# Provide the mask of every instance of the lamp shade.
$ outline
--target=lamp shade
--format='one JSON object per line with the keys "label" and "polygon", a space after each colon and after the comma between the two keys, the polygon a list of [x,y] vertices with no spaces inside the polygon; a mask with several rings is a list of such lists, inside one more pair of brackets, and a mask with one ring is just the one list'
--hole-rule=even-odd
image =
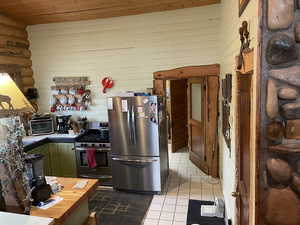
{"label": "lamp shade", "polygon": [[10,74],[4,73],[0,73],[0,117],[9,115],[13,113],[32,112],[34,112],[34,109],[18,87],[9,75]]}

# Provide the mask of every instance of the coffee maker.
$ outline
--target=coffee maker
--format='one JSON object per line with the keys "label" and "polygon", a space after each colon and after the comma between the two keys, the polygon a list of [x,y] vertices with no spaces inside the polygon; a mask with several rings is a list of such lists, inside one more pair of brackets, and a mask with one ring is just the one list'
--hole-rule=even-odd
{"label": "coffee maker", "polygon": [[72,115],[63,116],[65,115],[59,115],[59,117],[58,115],[56,119],[57,121],[57,132],[61,134],[68,134],[68,132],[71,128],[70,127],[70,122],[69,124],[71,116]]}
{"label": "coffee maker", "polygon": [[33,200],[33,205],[37,205],[41,202],[44,202],[50,198],[52,193],[51,186],[47,184],[44,174],[44,166],[43,157],[45,157],[41,154],[29,154],[25,156],[26,167],[27,169],[27,175],[29,179],[30,186],[32,190],[31,196]]}

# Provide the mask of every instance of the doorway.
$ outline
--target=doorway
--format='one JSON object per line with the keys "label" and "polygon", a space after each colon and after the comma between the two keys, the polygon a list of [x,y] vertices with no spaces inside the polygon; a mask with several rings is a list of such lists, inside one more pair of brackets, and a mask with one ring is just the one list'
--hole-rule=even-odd
{"label": "doorway", "polygon": [[219,68],[214,65],[208,66],[196,66],[179,68],[167,71],[162,71],[154,73],[154,93],[161,94],[167,97],[167,102],[169,118],[171,146],[172,152],[177,152],[182,149],[188,149],[191,162],[206,174],[215,177],[219,177],[219,163],[217,122],[218,117]]}
{"label": "doorway", "polygon": [[181,79],[177,80],[167,80],[167,86],[166,84],[167,92],[167,107],[169,134],[169,142],[171,145],[171,151],[174,153],[179,151],[184,148],[188,147],[188,127],[187,129],[188,121],[188,117],[187,94],[187,79]]}

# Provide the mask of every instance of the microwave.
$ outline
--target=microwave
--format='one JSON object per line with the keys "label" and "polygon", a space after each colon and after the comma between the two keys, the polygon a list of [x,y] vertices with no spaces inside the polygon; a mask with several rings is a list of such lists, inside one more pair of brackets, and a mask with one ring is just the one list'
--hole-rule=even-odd
{"label": "microwave", "polygon": [[34,136],[41,135],[51,134],[54,133],[54,122],[52,118],[48,117],[45,118],[41,117],[40,118],[34,119],[29,121],[30,131],[30,135]]}

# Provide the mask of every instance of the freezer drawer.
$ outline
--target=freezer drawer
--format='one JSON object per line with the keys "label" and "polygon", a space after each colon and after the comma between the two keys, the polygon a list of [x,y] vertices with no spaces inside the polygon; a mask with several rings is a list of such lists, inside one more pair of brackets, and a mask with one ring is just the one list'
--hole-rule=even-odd
{"label": "freezer drawer", "polygon": [[132,158],[124,157],[112,156],[112,165],[113,187],[117,189],[136,191],[142,191],[161,192],[161,184],[160,161],[160,157],[146,157]]}

